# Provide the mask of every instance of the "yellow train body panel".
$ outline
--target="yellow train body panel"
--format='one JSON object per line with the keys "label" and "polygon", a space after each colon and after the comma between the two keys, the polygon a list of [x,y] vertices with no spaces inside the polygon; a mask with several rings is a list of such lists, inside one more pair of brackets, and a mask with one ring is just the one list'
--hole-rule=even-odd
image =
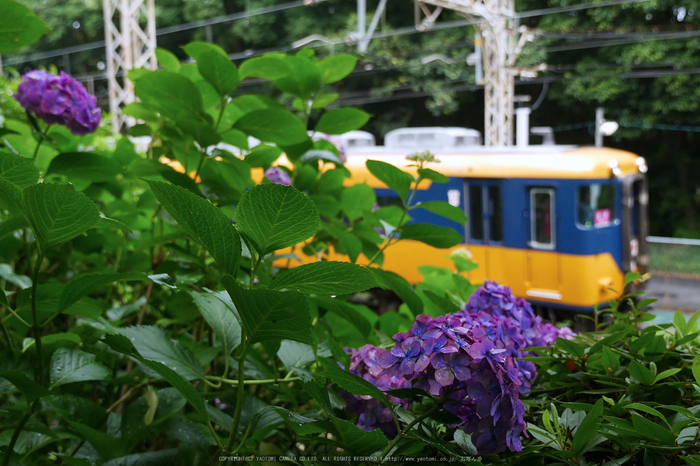
{"label": "yellow train body panel", "polygon": [[[453,251],[467,247],[479,265],[478,269],[462,274],[474,284],[481,284],[485,279],[493,280],[510,287],[515,295],[526,299],[554,305],[587,308],[618,298],[624,286],[624,277],[611,254],[607,253],[589,256],[581,256],[541,251],[516,249],[494,246],[472,245],[459,245],[449,249],[440,249],[412,240],[404,240],[386,249],[382,269],[399,274],[411,283],[416,284],[424,280],[417,267],[424,265],[448,268],[456,272],[454,264],[448,256]],[[281,254],[295,252],[303,263],[316,262],[319,258],[302,255],[298,249],[287,248],[276,253]],[[321,256],[323,260],[349,261],[349,256],[337,253],[331,248],[330,252]],[[356,263],[363,265],[368,264],[368,259],[362,254]],[[279,266],[286,266],[287,258],[274,263]]]}

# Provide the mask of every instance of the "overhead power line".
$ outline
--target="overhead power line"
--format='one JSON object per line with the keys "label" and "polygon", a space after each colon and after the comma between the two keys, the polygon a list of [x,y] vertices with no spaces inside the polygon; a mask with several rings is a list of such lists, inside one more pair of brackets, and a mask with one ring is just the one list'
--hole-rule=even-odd
{"label": "overhead power line", "polygon": [[[297,7],[304,6],[305,2],[303,0],[299,0],[278,5],[217,17],[205,20],[201,20],[185,23],[180,25],[162,28],[156,30],[156,36],[160,36],[223,23],[286,10]],[[85,44],[57,49],[49,51],[23,56],[4,58],[5,65],[13,66],[18,64],[66,55],[105,47],[105,41],[96,41]],[[328,0],[315,0],[315,3],[320,3]]]}

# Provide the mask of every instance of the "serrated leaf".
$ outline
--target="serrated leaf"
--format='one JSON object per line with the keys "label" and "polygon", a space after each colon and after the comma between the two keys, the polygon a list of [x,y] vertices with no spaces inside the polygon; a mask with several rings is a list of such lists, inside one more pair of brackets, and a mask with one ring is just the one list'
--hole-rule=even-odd
{"label": "serrated leaf", "polygon": [[51,388],[74,382],[93,380],[105,380],[111,377],[111,371],[106,367],[96,361],[96,356],[76,349],[60,348],[53,353],[51,360],[50,379]]}
{"label": "serrated leaf", "polygon": [[388,445],[388,441],[382,432],[378,429],[368,432],[361,429],[348,421],[332,416],[331,420],[335,426],[342,440],[343,448],[355,455],[366,456],[381,450]]}
{"label": "serrated leaf", "polygon": [[95,182],[105,182],[113,180],[122,170],[120,165],[111,158],[94,153],[76,152],[74,153],[62,153],[53,158],[47,170],[47,175],[54,174],[59,174],[67,177],[71,180],[77,180]]}
{"label": "serrated leaf", "polygon": [[241,343],[241,326],[234,314],[227,305],[211,293],[190,292],[194,302],[204,318],[212,329],[223,346],[225,355],[229,354]]}
{"label": "serrated leaf", "polygon": [[241,233],[251,240],[255,248],[261,255],[265,255],[276,250],[295,245],[311,237],[316,233],[320,220],[319,215],[314,203],[305,195],[293,187],[269,183],[253,187],[243,195],[237,209],[236,223]]}
{"label": "serrated leaf", "polygon": [[280,145],[294,145],[302,143],[308,139],[305,126],[302,121],[293,114],[285,109],[273,108],[267,108],[252,111],[239,118],[232,127],[265,142],[271,142]]}
{"label": "serrated leaf", "polygon": [[576,455],[579,455],[583,450],[593,439],[597,434],[600,423],[602,419],[603,409],[603,401],[601,397],[595,404],[591,410],[583,420],[576,431],[573,440],[573,450]]}
{"label": "serrated leaf", "polygon": [[146,280],[148,276],[139,272],[129,272],[127,273],[108,273],[104,274],[100,273],[87,274],[79,275],[68,282],[64,288],[58,303],[58,310],[59,312],[64,310],[94,290],[108,284],[118,281],[125,281]]}
{"label": "serrated leaf", "polygon": [[80,235],[97,224],[100,218],[99,212],[93,201],[83,194],[76,191],[72,185],[63,185],[43,183],[24,188],[23,195],[24,211],[43,251],[64,243]]}
{"label": "serrated leaf", "polygon": [[42,21],[39,17],[35,15],[29,7],[13,0],[4,0],[2,3],[2,14],[0,17],[0,54],[2,54],[17,50],[33,43],[50,30]]}
{"label": "serrated leaf", "polygon": [[208,52],[214,52],[224,57],[228,57],[227,56],[226,52],[220,47],[214,44],[206,42],[200,41],[194,41],[189,43],[182,47],[186,54],[196,61],[200,59],[201,55]]}
{"label": "serrated leaf", "polygon": [[352,221],[364,216],[371,212],[376,202],[376,196],[374,190],[368,185],[364,183],[348,187],[341,192],[341,200],[343,210],[348,218]]}
{"label": "serrated leaf", "polygon": [[208,201],[184,189],[163,182],[149,181],[148,183],[158,200],[188,234],[194,239],[204,246],[226,273],[236,274],[241,253],[241,243],[240,238],[230,219],[220,210]]}
{"label": "serrated leaf", "polygon": [[214,88],[221,97],[225,96],[232,92],[239,84],[238,70],[233,62],[226,57],[215,51],[207,51],[200,54],[197,59],[197,66],[200,73]]}
{"label": "serrated leaf", "polygon": [[238,285],[233,277],[226,275],[221,279],[238,311],[247,340],[250,343],[267,340],[284,339],[292,340],[313,345],[314,341],[311,335],[311,320],[308,308],[308,303],[304,295],[295,291],[285,292],[262,290],[247,290]]}
{"label": "serrated leaf", "polygon": [[146,106],[158,112],[165,117],[176,118],[184,112],[197,116],[201,115],[203,111],[203,104],[201,95],[194,83],[182,75],[168,71],[152,71],[138,77],[134,82],[134,92]]}
{"label": "serrated leaf", "polygon": [[177,342],[168,338],[161,329],[151,326],[133,326],[117,330],[130,340],[140,355],[145,360],[156,361],[188,380],[203,379],[203,373],[199,362],[191,351]]}
{"label": "serrated leaf", "polygon": [[32,403],[34,401],[43,397],[51,395],[48,389],[32,380],[19,370],[9,370],[0,372],[0,378],[5,378],[17,388],[25,397],[28,403]]}
{"label": "serrated leaf", "polygon": [[441,201],[430,201],[418,204],[419,207],[463,225],[467,222],[467,217],[462,209]]}
{"label": "serrated leaf", "polygon": [[316,262],[303,265],[281,272],[268,287],[272,289],[294,289],[303,293],[313,294],[340,295],[359,292],[377,286],[373,275],[370,270],[354,264],[343,262],[332,262]]}
{"label": "serrated leaf", "polygon": [[358,109],[352,108],[338,108],[324,113],[315,127],[315,131],[333,135],[343,134],[351,131],[359,129],[365,125],[369,120],[370,114]]}
{"label": "serrated leaf", "polygon": [[316,62],[299,56],[292,56],[279,54],[278,57],[283,60],[291,72],[290,74],[282,78],[273,80],[273,84],[281,91],[291,94],[304,100],[309,99],[312,94],[316,91],[321,83],[321,74],[316,64]]}
{"label": "serrated leaf", "polygon": [[462,243],[462,235],[451,228],[441,227],[429,224],[420,224],[415,223],[402,226],[400,237],[402,239],[409,239],[419,241],[434,247],[444,249],[452,247]]}
{"label": "serrated leaf", "polygon": [[411,184],[414,180],[411,175],[388,163],[374,160],[367,160],[366,165],[369,171],[378,179],[399,195],[402,200],[405,200],[410,190]]}
{"label": "serrated leaf", "polygon": [[0,149],[0,176],[21,189],[23,189],[38,182],[40,175],[39,171],[32,160]]}

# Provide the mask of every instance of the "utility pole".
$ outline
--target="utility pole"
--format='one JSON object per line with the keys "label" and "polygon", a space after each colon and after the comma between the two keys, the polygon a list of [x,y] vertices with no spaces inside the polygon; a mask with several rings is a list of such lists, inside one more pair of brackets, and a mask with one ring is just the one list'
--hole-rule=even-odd
{"label": "utility pole", "polygon": [[[521,72],[514,67],[517,57],[525,41],[533,38],[528,34],[523,34],[516,40],[514,0],[414,0],[416,7],[416,27],[420,30],[425,30],[431,27],[443,9],[453,10],[462,14],[467,18],[476,20],[474,25],[477,31],[477,38],[474,42],[478,45],[478,38],[481,37],[483,64],[485,104],[484,141],[486,146],[512,145],[514,101],[514,77]],[[424,14],[424,20],[419,20]],[[431,12],[430,6],[435,7]]]}
{"label": "utility pole", "polygon": [[155,70],[157,66],[155,54],[156,44],[155,9],[153,0],[103,0],[107,68],[109,91],[110,112],[112,116],[112,124],[114,132],[119,132],[133,123],[121,111],[121,107],[135,101],[133,84],[127,78],[128,71],[134,68],[148,68]]}

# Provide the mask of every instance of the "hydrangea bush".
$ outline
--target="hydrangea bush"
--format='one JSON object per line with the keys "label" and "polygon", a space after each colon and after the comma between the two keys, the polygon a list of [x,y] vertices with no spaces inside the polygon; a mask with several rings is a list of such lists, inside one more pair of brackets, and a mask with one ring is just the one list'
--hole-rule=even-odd
{"label": "hydrangea bush", "polygon": [[60,124],[65,126],[75,135],[83,135],[94,132],[97,128],[101,119],[101,110],[97,105],[96,97],[89,94],[83,85],[61,70],[58,76],[42,70],[34,70],[22,76],[22,80],[14,96],[27,111],[34,114],[48,124]]}
{"label": "hydrangea bush", "polygon": [[[535,315],[527,301],[514,297],[510,289],[487,280],[470,298],[464,309],[456,313],[434,318],[426,314],[418,315],[409,332],[393,335],[397,343],[389,350],[367,345],[358,350],[351,350],[351,372],[374,384],[383,391],[412,387],[421,389],[442,401],[443,407],[459,419],[449,427],[459,427],[472,436],[472,442],[481,453],[498,453],[507,450],[522,451],[521,434],[525,432],[524,409],[520,396],[528,393],[537,373],[535,365],[531,362],[517,359],[527,354],[519,351],[525,348],[547,346],[559,337],[570,338],[574,335],[569,328],[558,329],[551,324],[543,324],[541,318]],[[365,396],[358,396],[345,392],[349,410],[358,415],[357,425],[366,430],[379,428],[390,437],[396,436],[396,428],[388,408],[375,399]],[[405,409],[410,408],[410,400],[391,398]]]}

